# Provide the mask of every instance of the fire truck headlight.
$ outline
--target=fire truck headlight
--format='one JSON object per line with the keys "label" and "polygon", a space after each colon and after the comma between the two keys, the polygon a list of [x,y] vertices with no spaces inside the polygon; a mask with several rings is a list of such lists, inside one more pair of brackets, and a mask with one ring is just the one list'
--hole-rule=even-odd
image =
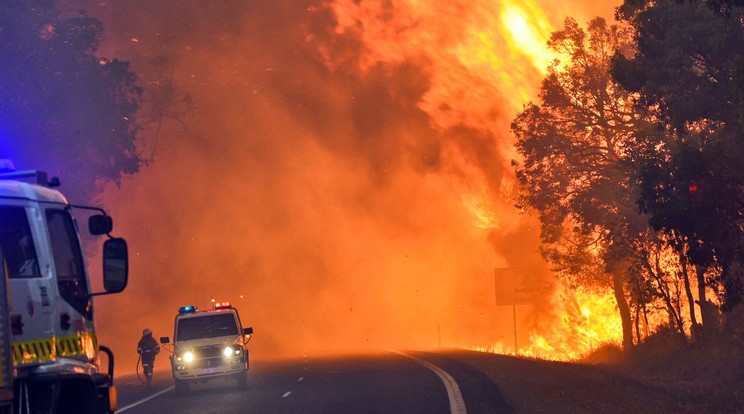
{"label": "fire truck headlight", "polygon": [[190,351],[188,351],[183,354],[183,358],[184,362],[188,363],[192,362],[194,358],[194,354]]}

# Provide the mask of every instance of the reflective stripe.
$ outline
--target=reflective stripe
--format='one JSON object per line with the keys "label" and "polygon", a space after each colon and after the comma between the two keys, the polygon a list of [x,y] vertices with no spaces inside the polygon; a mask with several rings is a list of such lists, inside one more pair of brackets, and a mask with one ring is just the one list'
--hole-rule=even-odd
{"label": "reflective stripe", "polygon": [[77,335],[73,335],[61,338],[47,338],[31,341],[14,342],[12,345],[13,363],[16,365],[21,364],[35,363],[55,360],[57,356],[64,357],[83,355],[93,358],[97,351],[97,339],[94,333],[84,332]]}

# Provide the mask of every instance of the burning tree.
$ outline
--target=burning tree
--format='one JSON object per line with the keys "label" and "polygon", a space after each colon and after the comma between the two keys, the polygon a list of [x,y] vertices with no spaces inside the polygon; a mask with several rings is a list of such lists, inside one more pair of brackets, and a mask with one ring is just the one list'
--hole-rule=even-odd
{"label": "burning tree", "polygon": [[630,28],[606,24],[603,18],[591,20],[585,32],[574,19],[567,19],[563,30],[553,33],[548,46],[565,58],[565,62],[555,60],[542,84],[539,97],[543,104],[528,103],[512,124],[512,130],[517,138],[517,150],[524,160],[514,163],[521,186],[518,204],[538,211],[542,226],[542,253],[560,275],[566,276],[573,285],[608,287],[614,292],[623,326],[623,346],[627,349],[633,346],[632,316],[625,292],[637,293],[630,298],[636,309],[646,309],[645,304],[651,300],[646,290],[631,287],[648,286],[643,280],[653,268],[646,264],[654,262],[651,251],[642,248],[649,240],[659,245],[658,235],[648,228],[647,220],[637,212],[635,200],[639,190],[635,178],[635,149],[642,144],[636,131],[654,131],[657,120],[653,112],[637,110],[634,95],[617,84],[609,74],[614,53],[632,53],[633,37]]}

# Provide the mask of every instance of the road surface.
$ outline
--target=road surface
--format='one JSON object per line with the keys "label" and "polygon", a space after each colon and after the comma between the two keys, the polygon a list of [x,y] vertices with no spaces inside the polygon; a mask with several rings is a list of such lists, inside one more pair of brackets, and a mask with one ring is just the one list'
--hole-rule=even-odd
{"label": "road surface", "polygon": [[120,414],[288,413],[322,414],[349,413],[461,414],[540,413],[681,413],[707,412],[706,407],[635,380],[624,377],[610,370],[592,366],[525,359],[461,350],[435,352],[387,351],[371,354],[298,359],[279,361],[252,361],[247,390],[233,388],[234,383],[218,380],[196,387],[186,396],[176,396],[169,372],[157,371],[153,386],[146,388],[133,377],[117,378]]}

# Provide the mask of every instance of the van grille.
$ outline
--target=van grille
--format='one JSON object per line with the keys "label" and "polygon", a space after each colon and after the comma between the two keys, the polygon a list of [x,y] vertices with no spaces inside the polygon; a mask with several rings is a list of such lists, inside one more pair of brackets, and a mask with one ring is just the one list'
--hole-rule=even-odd
{"label": "van grille", "polygon": [[218,357],[222,356],[222,351],[223,347],[220,345],[212,345],[208,346],[198,347],[194,349],[195,357],[199,359],[204,358],[209,358]]}

